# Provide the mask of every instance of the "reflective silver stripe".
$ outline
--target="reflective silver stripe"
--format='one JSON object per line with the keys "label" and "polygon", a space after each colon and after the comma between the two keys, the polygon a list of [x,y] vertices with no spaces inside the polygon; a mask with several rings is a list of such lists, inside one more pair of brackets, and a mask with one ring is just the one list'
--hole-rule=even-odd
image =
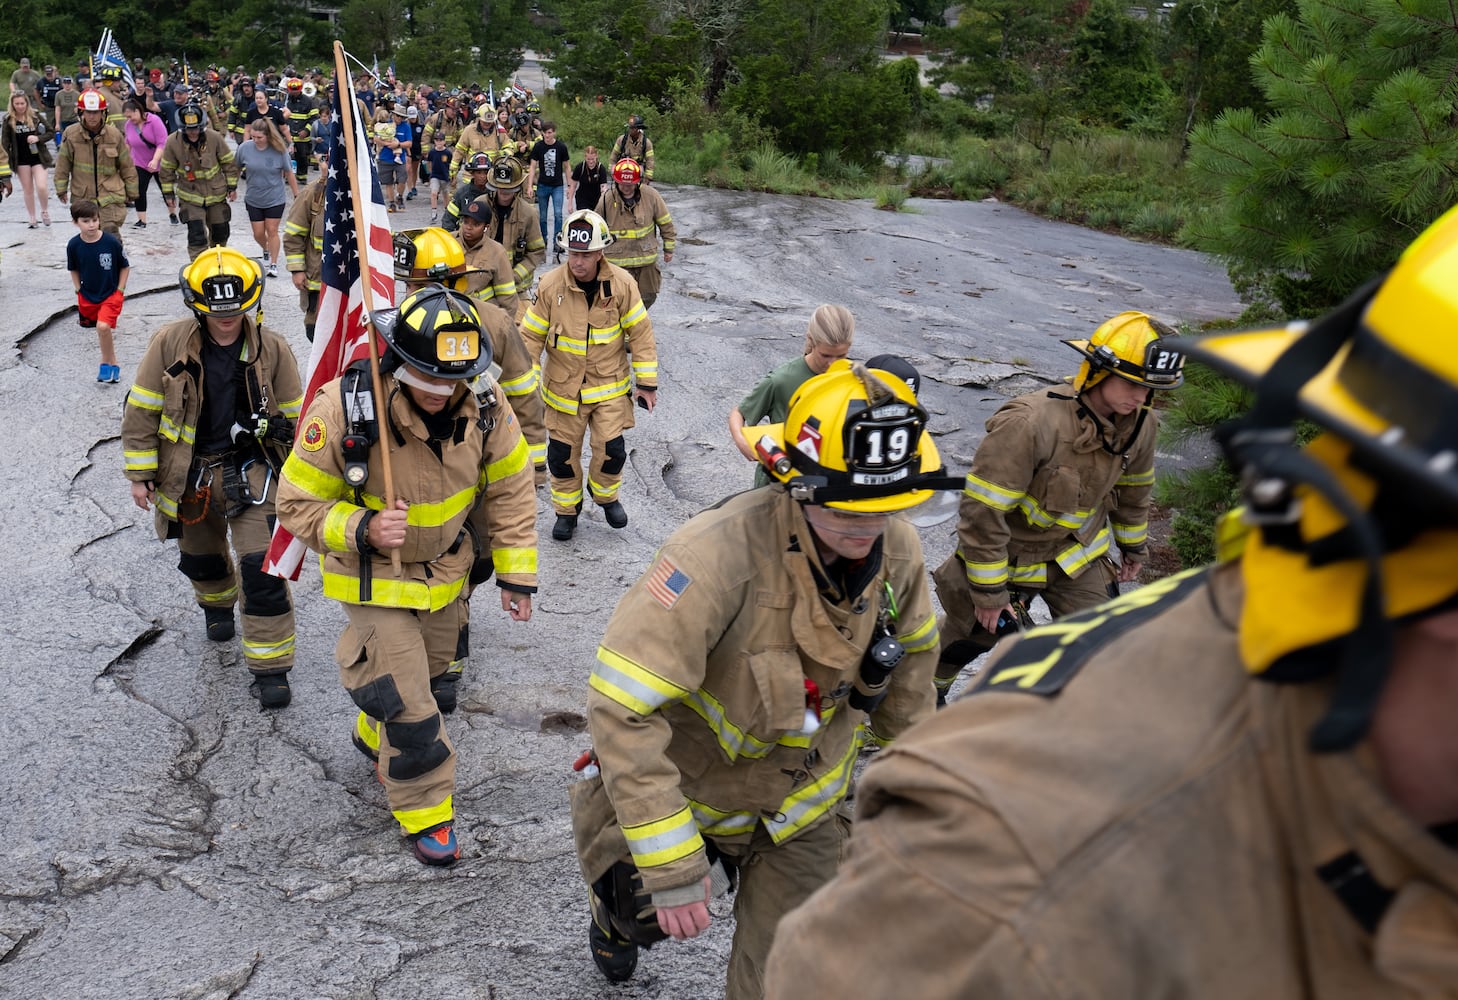
{"label": "reflective silver stripe", "polygon": [[847,753],[832,770],[816,781],[786,798],[776,817],[764,821],[774,843],[781,843],[827,812],[842,800],[849,788],[853,771],[853,764],[859,755],[860,741],[852,738]]}

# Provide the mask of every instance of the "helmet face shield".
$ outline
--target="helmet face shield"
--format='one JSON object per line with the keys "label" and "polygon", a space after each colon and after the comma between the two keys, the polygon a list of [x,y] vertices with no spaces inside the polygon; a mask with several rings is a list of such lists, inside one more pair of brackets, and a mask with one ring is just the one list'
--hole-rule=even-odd
{"label": "helmet face shield", "polygon": [[475,377],[492,365],[492,353],[489,341],[482,338],[480,315],[471,299],[464,294],[432,284],[408,295],[397,309],[378,311],[372,315],[372,320],[383,338],[405,363],[426,375],[446,380],[463,380]]}

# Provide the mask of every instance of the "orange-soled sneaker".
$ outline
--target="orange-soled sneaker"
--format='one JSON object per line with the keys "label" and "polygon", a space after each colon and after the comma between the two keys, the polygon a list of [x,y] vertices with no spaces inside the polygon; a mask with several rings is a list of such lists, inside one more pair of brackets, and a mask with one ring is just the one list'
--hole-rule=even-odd
{"label": "orange-soled sneaker", "polygon": [[454,835],[452,823],[447,821],[420,832],[409,836],[415,856],[424,864],[434,866],[449,866],[455,864],[461,854]]}

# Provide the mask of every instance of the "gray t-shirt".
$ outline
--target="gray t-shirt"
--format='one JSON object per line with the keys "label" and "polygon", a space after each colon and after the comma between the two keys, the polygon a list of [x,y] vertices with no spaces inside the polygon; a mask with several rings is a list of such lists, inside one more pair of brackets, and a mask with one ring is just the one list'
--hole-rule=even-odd
{"label": "gray t-shirt", "polygon": [[245,196],[244,200],[246,205],[261,209],[272,208],[286,203],[285,182],[281,173],[291,167],[288,155],[269,147],[260,150],[250,138],[236,149],[235,156],[239,166],[247,171]]}

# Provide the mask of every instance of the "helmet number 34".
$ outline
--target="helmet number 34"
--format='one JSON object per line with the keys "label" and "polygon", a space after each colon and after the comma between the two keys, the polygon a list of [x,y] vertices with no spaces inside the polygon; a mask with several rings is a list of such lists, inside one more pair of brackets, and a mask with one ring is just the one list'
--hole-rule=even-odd
{"label": "helmet number 34", "polygon": [[479,354],[478,335],[472,331],[455,330],[441,333],[437,336],[437,358],[443,361],[465,361],[475,359]]}

